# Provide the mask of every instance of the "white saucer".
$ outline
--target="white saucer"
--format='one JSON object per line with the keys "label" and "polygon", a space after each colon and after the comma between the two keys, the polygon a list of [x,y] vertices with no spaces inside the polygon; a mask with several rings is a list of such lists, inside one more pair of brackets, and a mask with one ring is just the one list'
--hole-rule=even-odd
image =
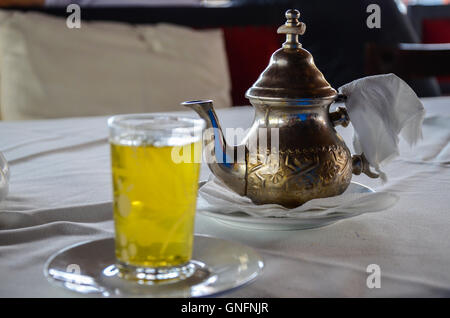
{"label": "white saucer", "polygon": [[58,252],[49,258],[44,267],[44,274],[50,282],[74,292],[103,297],[198,297],[216,295],[242,286],[254,280],[262,271],[264,264],[258,253],[251,248],[240,244],[212,237],[196,235],[194,239],[194,247],[192,264],[197,268],[192,276],[179,282],[155,285],[141,285],[118,277],[116,267],[113,265],[115,261],[114,248],[114,238],[109,238],[85,242],[70,246]]}
{"label": "white saucer", "polygon": [[[332,215],[327,217],[313,218],[309,217],[304,219],[291,217],[257,217],[251,216],[245,213],[236,213],[228,214],[215,212],[204,210],[197,210],[200,214],[210,217],[220,223],[235,227],[257,230],[300,230],[321,227],[332,224],[340,220],[354,216],[353,214],[348,214]],[[376,191],[369,187],[356,182],[352,182],[344,193],[373,193]],[[207,182],[205,181],[199,183],[199,188]]]}

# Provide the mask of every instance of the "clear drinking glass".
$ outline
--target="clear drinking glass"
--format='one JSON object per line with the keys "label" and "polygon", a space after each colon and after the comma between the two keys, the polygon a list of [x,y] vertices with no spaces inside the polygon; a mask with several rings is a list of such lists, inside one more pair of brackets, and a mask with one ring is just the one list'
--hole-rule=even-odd
{"label": "clear drinking glass", "polygon": [[6,198],[9,188],[10,171],[9,168],[8,163],[2,153],[0,151],[0,201],[1,201]]}
{"label": "clear drinking glass", "polygon": [[110,136],[111,156],[114,202],[115,242],[116,264],[121,277],[144,284],[179,281],[192,275],[195,267],[190,261],[192,253],[194,221],[200,164],[202,135],[205,125],[204,120],[172,116],[138,114],[112,116],[108,121]]}

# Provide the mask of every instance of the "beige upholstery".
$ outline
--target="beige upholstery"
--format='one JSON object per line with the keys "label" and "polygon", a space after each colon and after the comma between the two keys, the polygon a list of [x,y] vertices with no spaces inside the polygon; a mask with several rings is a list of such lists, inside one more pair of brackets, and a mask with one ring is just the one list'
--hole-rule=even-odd
{"label": "beige upholstery", "polygon": [[166,24],[150,26],[135,26],[118,23],[82,22],[81,29],[68,29],[65,19],[34,13],[22,13],[14,12],[3,20],[0,31],[1,112],[4,120],[12,120],[105,115],[121,113],[152,112],[181,110],[179,103],[185,100],[206,98],[214,100],[217,107],[231,107],[230,82],[222,30],[197,31],[184,27]]}

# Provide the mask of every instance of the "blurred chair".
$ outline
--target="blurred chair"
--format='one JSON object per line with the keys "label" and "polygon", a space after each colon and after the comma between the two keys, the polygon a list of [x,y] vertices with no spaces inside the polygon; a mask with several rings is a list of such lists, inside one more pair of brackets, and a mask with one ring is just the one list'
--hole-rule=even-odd
{"label": "blurred chair", "polygon": [[[427,41],[433,36],[432,43],[438,43],[448,42],[448,38],[450,35],[448,29],[448,22],[450,19],[450,5],[410,5],[408,8],[408,17],[409,17],[413,27],[421,40],[425,43],[431,43]],[[442,22],[447,23],[447,28],[443,29]],[[439,39],[443,37],[446,39]]]}
{"label": "blurred chair", "polygon": [[[416,32],[419,36],[422,43],[450,43],[450,5],[413,5],[408,7],[408,15]],[[441,91],[444,95],[450,95],[450,76],[440,76],[437,77]]]}
{"label": "blurred chair", "polygon": [[365,61],[365,71],[366,75],[393,73],[397,75],[407,82],[416,92],[420,96],[437,96],[441,95],[440,89],[435,77],[440,76],[450,75],[450,44],[421,44],[403,43],[396,45],[384,45],[373,43],[366,44]]}

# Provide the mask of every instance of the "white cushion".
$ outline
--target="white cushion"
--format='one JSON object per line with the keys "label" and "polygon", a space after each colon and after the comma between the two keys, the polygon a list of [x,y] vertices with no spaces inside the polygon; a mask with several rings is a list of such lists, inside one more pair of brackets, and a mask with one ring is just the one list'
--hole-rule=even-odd
{"label": "white cushion", "polygon": [[193,99],[213,99],[218,108],[231,106],[230,81],[222,30],[197,31],[184,27],[166,24],[147,26],[134,26],[126,24],[82,21],[81,29],[68,29],[64,18],[58,18],[36,13],[15,13],[2,23],[0,31],[1,112],[3,120],[12,120],[107,115],[121,113],[153,112],[183,110],[180,102]]}

